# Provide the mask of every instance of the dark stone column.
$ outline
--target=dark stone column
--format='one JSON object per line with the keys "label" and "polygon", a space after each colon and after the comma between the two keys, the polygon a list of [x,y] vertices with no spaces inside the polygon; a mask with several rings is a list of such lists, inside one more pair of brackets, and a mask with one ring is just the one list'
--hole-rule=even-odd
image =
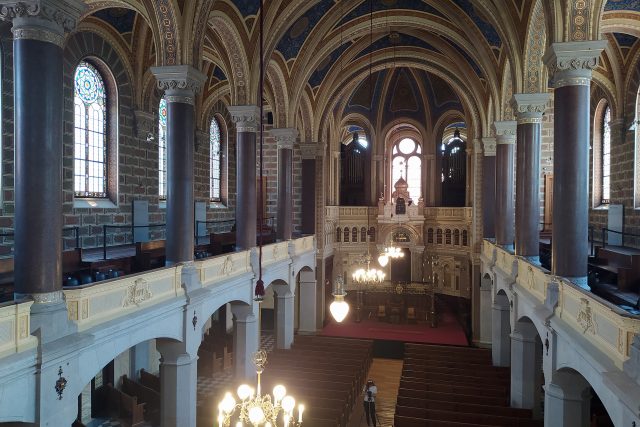
{"label": "dark stone column", "polygon": [[607,41],[552,43],[543,59],[549,68],[555,90],[554,95],[555,104],[554,115],[554,168],[552,270],[554,275],[567,277],[587,289],[588,231],[588,166],[590,122],[590,85],[592,72]]}
{"label": "dark stone column", "polygon": [[503,121],[493,123],[496,135],[496,184],[495,188],[496,206],[495,212],[496,244],[509,248],[513,248],[514,236],[514,151],[516,127],[517,123],[514,121]]}
{"label": "dark stone column", "polygon": [[515,94],[512,101],[517,117],[516,199],[516,216],[515,253],[520,256],[527,257],[537,262],[539,254],[540,216],[540,157],[542,116],[549,98],[549,94],[541,93],[539,94]]}
{"label": "dark stone column", "polygon": [[[40,310],[36,306],[42,305],[43,310],[65,311],[62,295],[62,234],[63,222],[62,199],[63,115],[63,48],[65,32],[73,30],[80,15],[86,7],[81,0],[42,0],[36,5],[26,5],[22,2],[2,2],[1,19],[12,20],[14,41],[15,190],[15,228],[14,271],[16,299],[29,296],[36,302],[31,312]],[[45,319],[42,325],[32,320],[32,329],[47,327]]]}
{"label": "dark stone column", "polygon": [[164,91],[164,96],[167,103],[167,205],[166,228],[166,264],[171,265],[193,261],[194,253],[194,177],[195,95],[200,89],[207,77],[191,66],[180,65],[176,66],[153,67],[151,70],[157,79],[159,88]]}
{"label": "dark stone column", "polygon": [[488,137],[482,139],[483,148],[482,191],[482,203],[483,235],[484,238],[495,238],[495,217],[496,195],[496,139]]}
{"label": "dark stone column", "polygon": [[293,163],[293,146],[298,134],[297,130],[292,128],[283,128],[281,129],[272,129],[270,133],[275,139],[277,145],[278,155],[278,200],[277,205],[278,209],[277,220],[277,232],[276,237],[281,240],[290,240],[292,236],[293,222],[293,199],[292,195],[293,189],[292,181]]}
{"label": "dark stone column", "polygon": [[256,168],[256,134],[259,123],[259,108],[255,106],[233,106],[228,109],[236,126],[237,137],[236,142],[236,186],[237,190],[236,215],[236,250],[245,250],[256,246],[257,215]]}
{"label": "dark stone column", "polygon": [[315,234],[316,216],[316,174],[318,169],[317,165],[322,163],[317,163],[316,158],[320,144],[316,143],[310,143],[308,144],[301,144],[302,164],[302,183],[301,206],[301,230],[302,234]]}

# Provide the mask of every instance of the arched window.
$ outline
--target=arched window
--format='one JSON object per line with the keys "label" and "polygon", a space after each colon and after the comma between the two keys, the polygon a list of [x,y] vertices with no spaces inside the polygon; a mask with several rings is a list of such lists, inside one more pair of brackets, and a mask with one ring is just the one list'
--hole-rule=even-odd
{"label": "arched window", "polygon": [[[422,162],[421,158],[422,152],[420,144],[410,138],[405,138],[394,144],[392,151],[392,171],[391,169],[392,182],[394,186],[401,178],[405,180],[408,186],[407,190],[409,194],[410,199],[417,203],[422,194],[421,182]],[[395,191],[393,198],[403,196]]]}
{"label": "arched window", "polygon": [[342,230],[339,226],[336,231],[336,242],[340,243],[342,239]]}
{"label": "arched window", "polygon": [[607,106],[603,115],[602,128],[602,140],[601,163],[602,167],[601,186],[602,189],[601,204],[609,204],[610,198],[610,183],[611,161],[611,131],[610,127],[611,117],[611,110],[609,106]]}
{"label": "arched window", "polygon": [[442,170],[441,174],[442,184],[442,206],[453,207],[460,207],[465,206],[466,190],[466,165],[467,157],[465,141],[461,138],[459,129],[455,129],[454,136],[445,141],[441,145],[441,150]]}
{"label": "arched window", "polygon": [[366,227],[362,227],[361,230],[361,236],[360,241],[363,242],[367,242],[367,231]]}
{"label": "arched window", "polygon": [[358,231],[356,227],[353,227],[352,230],[352,242],[358,242]]}
{"label": "arched window", "polygon": [[221,134],[220,127],[216,118],[214,117],[211,122],[210,129],[210,199],[213,201],[221,201],[221,188],[222,166],[222,155]]}
{"label": "arched window", "polygon": [[103,198],[107,197],[107,97],[103,78],[99,71],[92,65],[85,61],[81,61],[75,70],[74,84],[74,190],[76,197],[94,197]]}
{"label": "arched window", "polygon": [[376,238],[376,230],[374,227],[370,227],[369,230],[369,242],[375,242]]}
{"label": "arched window", "polygon": [[158,126],[159,128],[158,135],[159,164],[158,168],[159,174],[159,198],[165,200],[167,196],[167,148],[166,142],[167,136],[167,105],[166,100],[162,98],[159,104],[159,121]]}
{"label": "arched window", "polygon": [[433,228],[429,228],[427,234],[428,238],[427,239],[427,243],[433,243]]}
{"label": "arched window", "polygon": [[345,227],[344,230],[344,242],[349,243],[350,231],[349,227]]}

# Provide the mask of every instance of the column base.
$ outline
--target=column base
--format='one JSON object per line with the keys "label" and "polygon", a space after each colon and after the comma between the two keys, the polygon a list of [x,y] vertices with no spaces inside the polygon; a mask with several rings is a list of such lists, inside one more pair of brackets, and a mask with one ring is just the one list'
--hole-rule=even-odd
{"label": "column base", "polygon": [[515,248],[514,244],[503,244],[498,246],[509,252],[513,253],[515,252]]}
{"label": "column base", "polygon": [[30,333],[39,336],[40,344],[43,344],[54,341],[75,332],[77,327],[69,320],[67,308],[62,291],[56,291],[51,293],[27,295],[15,294],[16,299],[26,298],[30,298],[35,301],[31,308],[31,318],[30,323],[31,329]]}
{"label": "column base", "polygon": [[536,265],[537,266],[541,266],[540,259],[541,258],[537,255],[535,256],[523,256],[524,260],[525,259],[532,264]]}
{"label": "column base", "polygon": [[566,280],[568,280],[573,283],[585,290],[589,292],[591,292],[591,288],[588,284],[588,278],[585,276],[581,277],[565,277]]}

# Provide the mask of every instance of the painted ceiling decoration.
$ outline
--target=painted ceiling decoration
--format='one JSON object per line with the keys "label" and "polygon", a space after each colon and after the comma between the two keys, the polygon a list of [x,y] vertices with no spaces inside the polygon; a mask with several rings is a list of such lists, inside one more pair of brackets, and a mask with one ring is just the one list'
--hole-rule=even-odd
{"label": "painted ceiling decoration", "polygon": [[[424,12],[443,18],[445,18],[443,14],[433,7],[420,0],[381,0],[373,2],[373,13],[384,11],[395,10],[408,10]],[[337,23],[336,28],[353,20],[366,15],[370,14],[370,6],[368,1],[363,1],[360,5],[355,8],[345,15],[343,19]]]}
{"label": "painted ceiling decoration", "polygon": [[315,26],[330,9],[334,3],[330,0],[321,0],[296,21],[293,24],[281,39],[276,48],[283,56],[287,61],[296,57],[308,35],[310,34]]}
{"label": "painted ceiling decoration", "polygon": [[125,8],[107,8],[95,12],[91,15],[98,18],[112,26],[116,31],[122,35],[132,33],[137,13],[133,10]]}
{"label": "painted ceiling decoration", "polygon": [[233,3],[244,18],[246,18],[253,15],[257,15],[260,5],[260,0],[233,0]]}
{"label": "painted ceiling decoration", "polygon": [[608,0],[605,6],[604,11],[631,11],[640,12],[640,0]]}
{"label": "painted ceiling decoration", "polygon": [[335,66],[339,67],[344,65],[343,62],[337,61],[341,56],[353,43],[350,41],[346,41],[343,45],[339,47],[321,61],[314,72],[309,79],[309,83],[312,88],[319,86],[322,82],[331,68]]}

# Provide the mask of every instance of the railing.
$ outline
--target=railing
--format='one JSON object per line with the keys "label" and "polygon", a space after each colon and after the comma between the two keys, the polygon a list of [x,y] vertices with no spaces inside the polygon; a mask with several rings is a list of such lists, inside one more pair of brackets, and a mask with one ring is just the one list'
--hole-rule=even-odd
{"label": "railing", "polygon": [[[81,227],[75,226],[71,227],[65,227],[62,229],[63,233],[67,231],[73,231],[74,238],[75,242],[75,248],[80,248],[80,237],[79,228]],[[15,239],[15,232],[10,232],[6,233],[0,233],[0,237],[14,237]],[[63,234],[63,239],[65,239],[65,237]]]}
{"label": "railing", "polygon": [[579,336],[583,337],[591,344],[607,355],[618,368],[622,369],[624,361],[628,359],[634,335],[640,334],[640,316],[634,316],[613,304],[584,289],[564,278],[551,275],[550,272],[522,258],[518,257],[489,241],[484,239],[482,252],[484,261],[496,267],[502,274],[514,278],[518,287],[517,293],[526,292],[542,307],[548,299],[554,300],[550,293],[556,295],[557,304],[553,309],[554,316],[561,320]]}
{"label": "railing", "polygon": [[150,228],[165,227],[167,224],[160,224],[138,225],[109,225],[105,224],[103,227],[103,246],[102,244],[103,252],[103,259],[106,260],[107,258],[107,235],[108,235],[107,231],[109,228],[116,229],[131,229],[131,244],[135,243],[135,228]]}
{"label": "railing", "polygon": [[612,230],[605,227],[606,228],[602,228],[601,233],[602,248],[605,248],[607,244],[607,233],[611,233],[618,234],[622,236],[621,241],[621,246],[624,246],[624,242],[625,236],[637,238],[640,238],[640,235],[623,231]]}

